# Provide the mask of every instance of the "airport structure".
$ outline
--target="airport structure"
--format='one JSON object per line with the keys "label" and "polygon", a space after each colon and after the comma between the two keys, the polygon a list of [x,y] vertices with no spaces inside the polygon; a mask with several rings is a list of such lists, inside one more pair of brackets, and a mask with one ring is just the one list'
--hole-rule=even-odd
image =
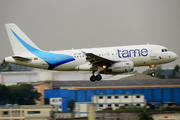
{"label": "airport structure", "polygon": [[0,120],[36,120],[34,119],[43,120],[47,120],[51,119],[51,112],[53,108],[53,106],[51,105],[19,105],[21,106],[17,105],[7,105],[5,106],[0,106]]}
{"label": "airport structure", "polygon": [[[45,104],[50,104],[50,98],[61,98],[62,105],[61,108],[63,112],[67,112],[68,108],[67,107],[69,101],[73,99],[74,100],[78,102],[93,102],[92,99],[93,96],[115,96],[119,95],[124,96],[135,95],[140,94],[144,95],[144,99],[146,100],[147,106],[148,106],[153,109],[164,106],[179,105],[180,105],[180,79],[159,79],[153,78],[149,79],[149,76],[144,75],[140,74],[135,74],[135,75],[125,78],[117,80],[106,80],[99,82],[92,83],[88,81],[53,81],[52,84],[52,89],[46,90],[44,92]],[[126,103],[129,104],[133,104],[131,103]],[[113,76],[116,77],[117,79],[117,76]]]}
{"label": "airport structure", "polygon": [[[50,104],[54,105],[57,111],[68,112],[68,105],[69,101],[73,99],[78,102],[93,102],[93,96],[106,96],[106,100],[108,96],[130,96],[143,95],[147,105],[153,109],[158,107],[176,105],[180,105],[180,79],[160,79],[138,73],[134,74],[122,75],[118,75],[110,77],[98,82],[91,82],[87,80],[83,80],[79,81],[76,80],[72,81],[68,80],[64,81],[57,81],[57,79],[54,79],[57,74],[53,73],[55,75],[46,74],[47,71],[40,71],[40,75],[36,75],[37,73],[32,73],[32,74],[25,72],[25,74],[21,73],[21,77],[27,78],[27,80],[22,82],[30,83],[34,86],[36,90],[42,94],[41,101],[37,102],[37,104],[42,105],[46,105]],[[8,81],[13,82],[18,79],[15,73],[1,73],[1,77],[3,74],[3,83],[8,85]],[[119,100],[119,104],[128,105],[133,103],[126,103]],[[112,102],[110,106],[115,106],[116,102]],[[32,79],[36,79],[36,81],[28,81],[28,79]],[[16,83],[21,84],[21,80]],[[34,74],[37,76],[35,77],[31,76]],[[139,106],[139,103],[135,104]],[[105,105],[103,105],[104,110]],[[107,104],[108,103],[102,103]]]}

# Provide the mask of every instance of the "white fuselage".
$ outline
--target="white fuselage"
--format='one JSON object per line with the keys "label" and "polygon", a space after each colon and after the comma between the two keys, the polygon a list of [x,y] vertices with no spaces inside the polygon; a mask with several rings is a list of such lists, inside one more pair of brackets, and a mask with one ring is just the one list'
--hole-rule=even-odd
{"label": "white fuselage", "polygon": [[[49,64],[46,63],[49,62],[53,62],[53,64],[59,61],[69,59],[69,57],[63,57],[60,55],[64,54],[72,57],[74,60],[65,63],[57,66],[52,69],[54,70],[63,71],[84,70],[91,70],[91,66],[89,62],[86,60],[86,56],[82,53],[84,52],[88,53],[92,53],[101,57],[109,59],[115,61],[132,61],[134,65],[134,67],[141,66],[145,66],[162,64],[167,63],[173,61],[177,58],[176,54],[172,52],[167,50],[165,47],[157,45],[152,45],[146,44],[148,45],[141,45],[125,46],[107,47],[97,48],[81,49],[71,50],[53,51],[42,53],[42,57],[41,58],[37,57],[35,54],[28,54],[22,55],[28,57],[32,59],[28,61],[17,61],[10,57],[5,58],[5,61],[8,62],[26,66],[47,69],[49,68]],[[57,55],[54,56],[50,54],[52,54],[52,53]]]}

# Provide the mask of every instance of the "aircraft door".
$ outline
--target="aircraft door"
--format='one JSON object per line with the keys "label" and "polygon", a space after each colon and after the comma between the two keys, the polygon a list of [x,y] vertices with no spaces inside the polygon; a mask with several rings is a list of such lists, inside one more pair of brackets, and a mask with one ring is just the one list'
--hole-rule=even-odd
{"label": "aircraft door", "polygon": [[43,61],[43,65],[48,65],[47,62],[44,62],[49,60],[48,59],[48,54],[42,54],[42,59],[45,61]]}
{"label": "aircraft door", "polygon": [[154,47],[152,46],[150,46],[150,58],[155,58],[156,56],[156,52]]}

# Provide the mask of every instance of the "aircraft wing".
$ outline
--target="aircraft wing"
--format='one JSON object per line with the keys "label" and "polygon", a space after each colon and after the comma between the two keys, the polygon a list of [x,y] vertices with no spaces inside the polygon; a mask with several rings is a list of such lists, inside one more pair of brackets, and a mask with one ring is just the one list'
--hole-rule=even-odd
{"label": "aircraft wing", "polygon": [[93,66],[101,66],[111,64],[116,62],[112,60],[109,60],[111,59],[101,57],[92,53],[87,53],[83,52],[86,56],[86,60],[90,62]]}

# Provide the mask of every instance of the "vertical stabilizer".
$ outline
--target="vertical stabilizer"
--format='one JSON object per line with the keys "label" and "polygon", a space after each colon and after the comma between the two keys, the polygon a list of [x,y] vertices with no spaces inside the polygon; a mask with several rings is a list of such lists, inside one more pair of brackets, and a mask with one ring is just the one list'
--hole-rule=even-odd
{"label": "vertical stabilizer", "polygon": [[9,38],[14,54],[15,55],[20,55],[26,53],[30,53],[32,51],[40,50],[25,34],[20,30],[18,26],[17,26],[13,23],[9,23],[11,24],[5,24],[5,25]]}

